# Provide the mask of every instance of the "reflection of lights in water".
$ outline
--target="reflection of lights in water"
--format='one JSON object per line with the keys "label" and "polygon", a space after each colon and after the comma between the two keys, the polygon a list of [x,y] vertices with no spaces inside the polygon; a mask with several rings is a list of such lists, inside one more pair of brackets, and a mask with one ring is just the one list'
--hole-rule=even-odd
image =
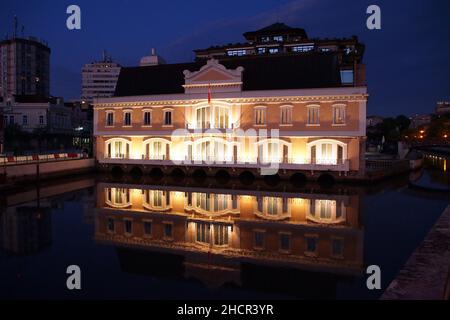
{"label": "reflection of lights in water", "polygon": [[445,173],[447,170],[447,160],[445,160],[444,163],[444,167],[443,168]]}

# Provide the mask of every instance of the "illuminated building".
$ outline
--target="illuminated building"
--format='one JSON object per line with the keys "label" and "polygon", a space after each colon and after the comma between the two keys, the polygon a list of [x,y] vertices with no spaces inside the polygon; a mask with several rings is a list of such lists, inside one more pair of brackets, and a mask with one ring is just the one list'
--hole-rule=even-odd
{"label": "illuminated building", "polygon": [[364,150],[366,130],[366,112],[367,90],[361,62],[362,52],[353,58],[352,81],[347,83],[342,77],[342,70],[349,62],[342,58],[342,52],[330,50],[266,55],[225,56],[221,58],[201,59],[191,63],[167,64],[140,67],[122,68],[114,97],[97,99],[94,104],[94,135],[96,139],[96,155],[100,167],[106,169],[116,166],[137,167],[144,171],[153,166],[208,167],[214,170],[225,168],[236,170],[258,170],[265,166],[274,166],[287,172],[303,171],[312,173],[324,171],[354,175],[362,174],[364,169]]}

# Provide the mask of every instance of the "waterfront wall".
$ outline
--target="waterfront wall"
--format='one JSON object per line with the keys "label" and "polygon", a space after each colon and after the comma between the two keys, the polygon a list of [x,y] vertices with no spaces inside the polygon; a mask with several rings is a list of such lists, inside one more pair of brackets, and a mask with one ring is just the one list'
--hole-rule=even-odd
{"label": "waterfront wall", "polygon": [[4,175],[6,180],[22,180],[54,177],[91,171],[95,169],[95,161],[92,157],[91,159],[82,159],[59,161],[52,161],[39,163],[21,164],[4,166],[0,171]]}

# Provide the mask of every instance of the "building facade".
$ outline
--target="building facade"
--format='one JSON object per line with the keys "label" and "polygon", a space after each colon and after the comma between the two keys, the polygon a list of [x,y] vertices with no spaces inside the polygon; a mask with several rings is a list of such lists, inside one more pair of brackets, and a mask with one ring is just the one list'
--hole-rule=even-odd
{"label": "building facade", "polygon": [[82,89],[81,100],[90,103],[96,98],[109,97],[113,96],[121,67],[119,64],[112,61],[111,57],[104,54],[102,61],[86,64],[82,69]]}
{"label": "building facade", "polygon": [[38,95],[46,97],[50,95],[50,56],[51,50],[46,44],[33,37],[25,38],[19,38],[15,37],[7,40],[0,41],[0,96],[6,97],[14,95]]}
{"label": "building facade", "polygon": [[440,101],[442,102],[438,102],[436,107],[436,111],[435,111],[437,115],[439,115],[450,114],[450,102],[446,101]]}
{"label": "building facade", "polygon": [[153,166],[177,166],[183,168],[232,168],[228,171],[257,170],[261,175],[301,171],[313,173],[322,171],[358,175],[364,172],[364,152],[366,129],[366,112],[367,90],[364,85],[349,86],[341,82],[341,67],[338,54],[331,52],[314,52],[303,55],[287,55],[236,57],[229,59],[200,61],[189,63],[130,68],[122,69],[114,98],[98,99],[94,104],[94,135],[96,139],[96,155],[101,168],[124,165],[128,167],[137,166],[144,171]]}

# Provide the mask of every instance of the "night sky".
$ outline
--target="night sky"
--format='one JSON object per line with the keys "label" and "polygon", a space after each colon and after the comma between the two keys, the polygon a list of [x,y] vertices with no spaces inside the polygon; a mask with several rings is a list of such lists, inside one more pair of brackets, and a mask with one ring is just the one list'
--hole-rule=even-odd
{"label": "night sky", "polygon": [[[307,0],[291,1],[269,0],[248,1],[238,0],[217,1],[173,0],[160,1],[78,0],[71,1],[29,0],[0,0],[0,38],[12,33],[14,14],[18,16],[20,25],[25,25],[25,36],[32,35],[47,41],[52,50],[51,59],[51,93],[70,99],[78,98],[80,94],[82,64],[101,59],[102,50],[106,49],[123,66],[137,66],[140,58],[149,53],[152,46],[169,63],[190,61],[194,59],[193,49],[234,42],[243,42],[242,32],[258,29],[278,21],[294,27],[304,28],[310,37],[349,37],[356,34],[366,46],[364,61],[367,65],[369,95],[368,114],[389,115],[423,113],[432,113],[437,100],[450,100],[450,1],[404,1]],[[371,4],[380,5],[382,12],[382,30],[369,31],[366,27],[366,7]],[[74,3],[81,7],[82,27],[81,31],[69,31],[66,27],[66,7]]]}

